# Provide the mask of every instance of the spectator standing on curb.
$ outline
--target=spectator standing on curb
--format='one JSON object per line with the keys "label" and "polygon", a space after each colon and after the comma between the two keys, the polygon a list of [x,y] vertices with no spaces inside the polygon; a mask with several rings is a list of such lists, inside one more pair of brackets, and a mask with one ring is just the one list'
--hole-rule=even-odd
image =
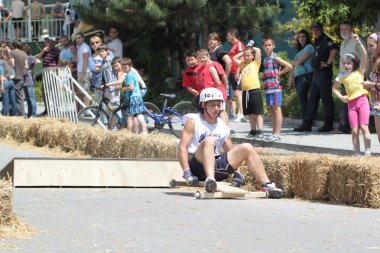
{"label": "spectator standing on curb", "polygon": [[[349,21],[343,21],[340,25],[340,35],[343,40],[340,45],[340,51],[339,53],[340,57],[339,66],[340,72],[344,72],[343,59],[343,55],[354,52],[361,58],[361,52],[355,40],[352,36],[353,32],[353,24]],[[339,124],[338,129],[335,130],[335,132],[350,133],[351,129],[349,122],[348,108],[348,104],[344,103],[339,110],[338,116],[338,120]],[[345,86],[341,85],[341,93],[346,96]]]}
{"label": "spectator standing on curb", "polygon": [[[91,48],[84,42],[84,38],[82,33],[78,33],[76,36],[76,40],[78,57],[78,67],[77,65],[78,73],[78,81],[79,83],[85,91],[89,92],[90,91],[91,79],[91,74],[89,66],[89,59],[91,55]],[[84,101],[85,105],[89,105],[90,104],[90,100],[83,94],[81,94],[82,100]]]}
{"label": "spectator standing on curb", "polygon": [[199,110],[200,109],[199,104],[199,95],[202,89],[198,84],[198,77],[199,61],[197,57],[197,52],[193,51],[190,51],[185,53],[185,59],[187,66],[185,70],[183,75],[182,86],[188,90],[188,92],[194,96],[197,106],[197,110]]}
{"label": "spectator standing on curb", "polygon": [[123,46],[122,41],[118,38],[119,34],[119,31],[117,27],[114,26],[110,28],[109,32],[109,36],[111,41],[107,44],[109,51],[111,51],[113,53],[114,57],[118,57],[122,58],[123,56]]}
{"label": "spectator standing on curb", "polygon": [[[225,102],[227,98],[226,91],[226,85],[223,80],[226,80],[225,73],[223,67],[219,63],[211,61],[209,52],[205,49],[199,49],[197,54],[199,59],[200,67],[196,70],[198,71],[197,76],[198,76],[197,83],[201,90],[209,87],[213,87],[221,91],[223,95]],[[225,110],[225,106],[221,110],[220,116],[229,128],[229,123],[228,116]]]}
{"label": "spectator standing on curb", "polygon": [[74,79],[77,80],[78,80],[78,75],[77,66],[78,62],[77,49],[76,45],[70,42],[69,47],[72,57],[68,62],[67,60],[67,65],[69,68]]}
{"label": "spectator standing on curb", "polygon": [[[242,92],[240,87],[235,79],[235,74],[238,67],[235,62],[232,62],[230,73],[228,77],[229,91],[229,96],[228,100],[229,110],[231,114],[232,112],[233,121],[238,122],[242,121],[244,118],[243,114],[242,101]],[[240,52],[242,52],[245,46],[237,37],[239,36],[238,30],[235,28],[230,28],[227,33],[227,39],[232,45],[229,55],[232,60],[234,56]],[[236,100],[237,102],[237,114],[235,118],[236,106]]]}
{"label": "spectator standing on curb", "polygon": [[20,35],[25,31],[22,31],[22,25],[21,21],[23,20],[25,5],[25,4],[23,1],[19,0],[14,0],[12,1],[11,10],[13,14],[12,19],[14,31],[14,35],[16,40],[20,38]]}
{"label": "spectator standing on curb", "polygon": [[[44,70],[44,68],[54,67],[58,67],[59,58],[60,50],[54,46],[54,41],[50,37],[45,39],[45,46],[37,56],[37,59],[42,60],[42,64]],[[42,95],[45,105],[45,110],[38,116],[42,116],[47,114],[45,90],[44,89],[42,85]]]}
{"label": "spectator standing on curb", "polygon": [[[228,78],[230,73],[232,64],[232,60],[228,53],[221,46],[221,42],[219,37],[217,33],[211,33],[208,38],[209,47],[211,60],[217,62],[222,65],[224,69],[226,74],[227,80],[223,81],[225,82],[227,87],[226,88],[227,94],[229,91]],[[229,94],[226,95],[229,97]]]}
{"label": "spectator standing on curb", "polygon": [[[238,69],[235,75],[235,79],[239,79],[241,75],[241,84],[243,92],[243,111],[244,115],[248,115],[250,126],[250,131],[248,135],[249,138],[253,138],[262,139],[264,136],[262,129],[263,129],[263,118],[264,110],[259,78],[259,71],[261,63],[261,52],[258,47],[247,47],[241,52],[235,55],[233,59],[238,66]],[[242,56],[244,57],[244,61],[241,61]]]}
{"label": "spectator standing on curb", "polygon": [[307,105],[309,98],[309,94],[311,83],[313,76],[313,69],[311,63],[312,58],[314,53],[314,47],[312,46],[310,37],[308,32],[304,28],[298,32],[296,40],[298,53],[295,55],[293,64],[294,68],[293,74],[294,78],[289,78],[290,82],[294,81],[298,99],[301,107],[302,119],[304,119],[307,112]]}
{"label": "spectator standing on curb", "polygon": [[26,75],[28,69],[27,56],[23,49],[24,46],[20,41],[16,40],[12,43],[14,49],[12,50],[10,54],[14,61],[15,76],[13,80],[15,86],[16,100],[18,114],[19,116],[23,116],[25,115],[24,104],[24,92],[23,88],[24,82],[24,78]]}
{"label": "spectator standing on curb", "polygon": [[371,110],[374,116],[375,125],[378,139],[380,144],[380,33],[376,32],[371,34],[367,39],[368,50],[371,59],[368,66],[372,66],[372,71],[371,71],[369,80],[363,82],[364,88],[369,89],[371,96],[371,100],[372,104],[371,106]]}
{"label": "spectator standing on curb", "polygon": [[66,66],[68,61],[70,61],[71,60],[73,56],[70,49],[70,45],[67,35],[66,37],[65,35],[60,38],[61,49],[59,57],[59,66],[62,67]]}
{"label": "spectator standing on curb", "polygon": [[127,116],[127,122],[128,120],[127,127],[128,131],[132,132],[134,128],[134,117],[137,117],[139,125],[141,126],[142,134],[147,134],[148,132],[146,123],[143,115],[144,109],[144,104],[141,92],[140,91],[140,86],[138,82],[138,78],[135,72],[131,71],[132,67],[132,62],[130,58],[123,58],[121,62],[122,69],[126,73],[125,86],[122,88],[124,92],[125,100],[129,105],[126,112]]}
{"label": "spectator standing on curb", "polygon": [[314,72],[307,108],[307,112],[302,124],[298,127],[294,128],[294,131],[299,132],[310,132],[311,130],[312,123],[316,115],[320,99],[322,99],[325,113],[324,125],[318,129],[318,132],[328,132],[333,129],[334,115],[334,103],[332,97],[332,75],[333,73],[332,68],[333,62],[337,52],[338,47],[323,31],[323,26],[318,23],[312,25],[312,31],[315,38],[314,45],[315,52],[312,61]]}
{"label": "spectator standing on curb", "polygon": [[2,116],[8,116],[11,104],[11,111],[10,116],[17,116],[17,109],[15,92],[14,83],[12,79],[13,75],[13,70],[11,58],[6,48],[0,48],[0,92],[3,93],[2,102]]}
{"label": "spectator standing on curb", "polygon": [[[103,43],[102,39],[98,36],[94,36],[90,38],[90,43],[91,47],[94,52],[89,59],[89,68],[91,72],[91,87],[95,88],[99,88],[101,85],[101,78],[102,80],[101,71],[102,59],[98,54],[96,49],[100,46],[104,44]],[[98,101],[100,100],[100,95],[101,95],[98,91],[94,91]],[[112,52],[109,52],[109,56],[113,58],[113,56]]]}
{"label": "spectator standing on curb", "polygon": [[[282,120],[282,109],[281,111],[283,93],[282,90],[281,80],[281,76],[288,72],[292,70],[292,65],[278,56],[274,53],[275,45],[275,41],[271,38],[265,38],[263,42],[263,47],[266,54],[266,57],[263,62],[264,68],[263,80],[266,99],[266,104],[270,112],[271,120],[273,131],[272,135],[268,136],[263,140],[275,142],[281,140]],[[281,71],[281,66],[284,67]]]}
{"label": "spectator standing on curb", "polygon": [[[333,86],[333,93],[344,103],[348,103],[348,111],[350,124],[352,132],[352,139],[355,155],[360,157],[360,152],[359,131],[362,131],[365,149],[365,156],[371,156],[370,145],[371,147],[371,137],[368,126],[369,124],[370,108],[367,95],[368,91],[364,89],[362,84],[364,81],[364,74],[366,70],[367,60],[367,56],[366,51],[358,35],[352,33],[352,37],[359,46],[361,54],[361,58],[359,58],[355,52],[348,53],[342,56],[342,62],[345,70],[339,73],[335,80],[335,84]],[[346,94],[342,94],[337,90],[342,83],[345,87]]]}
{"label": "spectator standing on curb", "polygon": [[37,103],[35,93],[35,80],[34,71],[36,67],[40,62],[40,60],[35,58],[31,53],[31,49],[28,45],[24,45],[24,50],[27,56],[27,62],[28,66],[27,73],[25,76],[23,88],[25,96],[27,103],[28,112],[27,115],[28,118],[37,116],[36,115],[37,109]]}

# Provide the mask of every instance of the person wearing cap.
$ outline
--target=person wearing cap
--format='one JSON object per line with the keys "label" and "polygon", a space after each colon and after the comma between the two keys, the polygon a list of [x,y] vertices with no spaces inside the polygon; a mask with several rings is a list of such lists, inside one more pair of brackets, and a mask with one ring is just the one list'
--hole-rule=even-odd
{"label": "person wearing cap", "polygon": [[332,96],[332,74],[333,76],[332,65],[338,50],[338,46],[323,32],[323,26],[318,23],[312,24],[312,33],[315,38],[314,45],[315,51],[312,60],[312,64],[314,72],[309,99],[307,106],[307,111],[302,124],[298,127],[294,128],[294,131],[299,132],[310,132],[311,130],[312,123],[316,115],[320,99],[321,98],[325,113],[324,125],[318,129],[318,132],[328,132],[333,130],[334,114],[334,104]]}
{"label": "person wearing cap", "polygon": [[[183,171],[183,177],[189,185],[198,185],[198,180],[205,181],[205,188],[207,192],[215,192],[217,189],[217,181],[221,181],[226,179],[233,174],[233,181],[235,186],[240,186],[244,184],[244,179],[242,174],[237,170],[244,160],[246,162],[249,170],[255,177],[258,182],[262,184],[262,190],[268,192],[270,198],[281,198],[283,194],[282,190],[277,188],[268,178],[264,169],[263,163],[251,144],[245,143],[234,146],[231,141],[229,128],[223,120],[219,116],[225,102],[222,92],[215,88],[212,87],[201,90],[199,102],[202,109],[198,114],[186,114],[184,117],[184,126],[178,148],[178,158]],[[224,151],[223,155],[219,152],[222,147]]]}

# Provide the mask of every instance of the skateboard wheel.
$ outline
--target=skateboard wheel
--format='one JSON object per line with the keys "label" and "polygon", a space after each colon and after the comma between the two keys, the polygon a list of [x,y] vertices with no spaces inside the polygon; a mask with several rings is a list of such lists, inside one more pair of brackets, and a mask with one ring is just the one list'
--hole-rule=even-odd
{"label": "skateboard wheel", "polygon": [[176,186],[176,180],[174,179],[170,181],[169,184],[169,188],[175,188]]}
{"label": "skateboard wheel", "polygon": [[202,199],[202,196],[200,192],[198,191],[197,190],[194,194],[194,197],[197,199]]}

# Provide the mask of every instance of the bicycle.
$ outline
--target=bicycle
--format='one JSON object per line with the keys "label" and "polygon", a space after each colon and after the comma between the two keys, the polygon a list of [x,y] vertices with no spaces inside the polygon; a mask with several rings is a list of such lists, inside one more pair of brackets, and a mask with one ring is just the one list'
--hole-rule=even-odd
{"label": "bicycle", "polygon": [[[180,102],[174,105],[172,108],[167,106],[168,99],[172,99],[177,96],[174,94],[166,94],[162,93],[158,95],[164,98],[164,103],[161,111],[156,105],[150,102],[144,102],[145,110],[143,113],[148,129],[150,132],[156,129],[159,130],[163,129],[166,124],[168,124],[170,132],[174,135],[179,138],[181,134],[183,126],[183,115],[186,113],[195,113],[197,108],[193,106],[191,102],[185,101]],[[114,110],[110,118],[108,128],[116,130],[121,129],[126,127],[127,121],[125,116],[120,117],[120,110],[124,109],[122,105],[121,107]]]}
{"label": "bicycle", "polygon": [[[83,108],[78,112],[78,122],[80,123],[84,123],[89,124],[93,126],[98,125],[102,126],[103,128],[107,128],[108,126],[108,122],[114,110],[120,106],[116,103],[112,102],[105,96],[105,89],[101,88],[95,88],[95,90],[99,90],[101,93],[101,99],[98,105],[90,105]],[[111,111],[109,112],[106,111],[105,108],[107,108]]]}

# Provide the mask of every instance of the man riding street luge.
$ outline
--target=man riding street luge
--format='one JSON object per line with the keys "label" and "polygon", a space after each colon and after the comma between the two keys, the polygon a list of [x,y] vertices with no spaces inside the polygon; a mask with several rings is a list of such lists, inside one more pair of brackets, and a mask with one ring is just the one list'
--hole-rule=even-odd
{"label": "man riding street luge", "polygon": [[[217,181],[221,181],[226,179],[233,173],[233,186],[240,186],[244,184],[244,176],[237,170],[244,160],[247,162],[248,169],[262,186],[261,190],[268,192],[269,198],[281,198],[283,194],[282,190],[277,188],[268,178],[264,169],[263,163],[251,144],[245,142],[234,147],[230,136],[230,130],[219,116],[219,114],[225,103],[222,93],[217,88],[206,88],[201,92],[199,101],[202,111],[196,114],[188,114],[184,116],[184,127],[178,148],[178,156],[180,164],[183,170],[183,176],[189,185],[198,185],[198,180],[205,181],[205,189],[208,193],[217,191]],[[224,151],[223,155],[219,152],[222,147]]]}

